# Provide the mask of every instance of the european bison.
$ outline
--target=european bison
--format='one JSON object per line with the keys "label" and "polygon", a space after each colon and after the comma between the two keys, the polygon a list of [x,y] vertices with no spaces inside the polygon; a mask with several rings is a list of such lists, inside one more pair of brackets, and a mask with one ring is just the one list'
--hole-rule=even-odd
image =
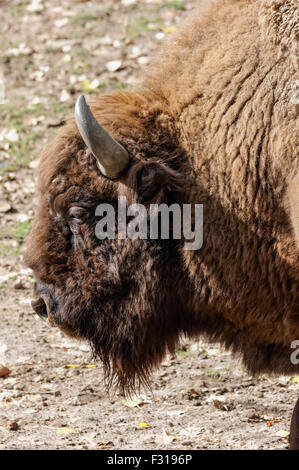
{"label": "european bison", "polygon": [[[298,152],[299,64],[298,0],[215,0],[204,2],[181,31],[171,37],[156,59],[147,76],[143,91],[119,92],[98,97],[90,103],[92,115],[83,97],[79,98],[76,108],[76,120],[70,119],[55,140],[44,150],[39,169],[39,205],[25,258],[36,279],[34,310],[68,334],[89,341],[95,354],[102,360],[109,380],[128,392],[138,383],[146,382],[153,368],[158,366],[167,352],[174,352],[182,334],[195,338],[203,334],[242,355],[245,364],[251,373],[299,374],[298,361],[291,360],[295,340],[299,340],[299,156]],[[95,230],[98,219],[94,212],[99,204],[110,204],[117,212],[117,199],[120,194],[147,207],[152,203],[204,204],[204,244],[201,250],[185,250],[183,239],[98,239]],[[299,448],[299,400],[292,422],[291,448]]]}

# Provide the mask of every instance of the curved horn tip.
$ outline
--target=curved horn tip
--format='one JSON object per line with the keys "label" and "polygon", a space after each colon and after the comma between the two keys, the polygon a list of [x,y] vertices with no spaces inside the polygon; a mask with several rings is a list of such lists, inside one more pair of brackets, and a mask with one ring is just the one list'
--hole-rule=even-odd
{"label": "curved horn tip", "polygon": [[76,107],[80,107],[79,108],[83,105],[86,105],[87,107],[87,103],[84,95],[83,94],[81,95],[77,98],[76,105]]}
{"label": "curved horn tip", "polygon": [[99,124],[89,108],[84,95],[80,95],[76,101],[75,112],[75,119],[78,129],[83,140],[87,146],[91,151],[96,159],[100,171],[107,177],[113,179],[117,179],[128,165],[129,161],[129,156],[126,150],[107,133],[103,127]]}
{"label": "curved horn tip", "polygon": [[86,112],[91,112],[89,107],[87,103],[84,95],[82,94],[77,98],[75,106],[75,116],[76,122],[79,128],[80,123],[79,121],[83,119],[84,119]]}

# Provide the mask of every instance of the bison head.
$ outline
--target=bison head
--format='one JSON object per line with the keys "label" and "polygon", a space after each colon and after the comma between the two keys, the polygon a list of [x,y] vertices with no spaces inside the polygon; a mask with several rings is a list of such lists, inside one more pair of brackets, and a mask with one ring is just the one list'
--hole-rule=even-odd
{"label": "bison head", "polygon": [[[173,145],[174,135],[168,141],[169,133],[173,132],[171,124],[161,111],[154,110],[154,115],[148,113],[144,98],[119,93],[101,98],[92,106],[94,117],[82,96],[78,101],[76,109],[76,123],[71,119],[57,138],[45,151],[42,157],[39,170],[39,205],[25,257],[26,264],[33,270],[35,279],[35,298],[33,308],[41,316],[47,318],[51,325],[56,326],[73,337],[89,341],[95,354],[102,360],[110,383],[115,382],[124,390],[133,390],[136,380],[144,382],[150,370],[159,363],[167,351],[173,351],[187,321],[188,307],[185,302],[187,285],[179,253],[179,241],[163,240],[119,239],[116,232],[115,239],[98,240],[94,231],[98,220],[95,214],[96,208],[100,203],[110,203],[117,210],[118,195],[126,195],[129,201],[155,202],[163,200],[180,202],[182,182],[179,172],[163,163],[167,156],[176,165],[179,150]],[[113,139],[99,124],[99,119],[122,145]]]}

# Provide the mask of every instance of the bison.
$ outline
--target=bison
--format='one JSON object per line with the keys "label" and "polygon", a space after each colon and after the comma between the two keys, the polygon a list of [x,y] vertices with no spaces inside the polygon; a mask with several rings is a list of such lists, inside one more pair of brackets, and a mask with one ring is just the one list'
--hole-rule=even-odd
{"label": "bison", "polygon": [[[145,79],[143,90],[118,92],[97,97],[87,105],[83,96],[78,99],[74,118],[69,119],[53,142],[44,150],[40,163],[38,182],[39,204],[25,258],[35,277],[35,293],[34,310],[72,337],[89,341],[95,355],[101,359],[110,385],[115,384],[126,392],[132,391],[136,384],[147,383],[151,371],[159,365],[166,353],[175,351],[182,335],[194,338],[204,335],[241,355],[250,373],[299,374],[299,364],[291,359],[295,340],[299,340],[299,160],[298,118],[299,9],[297,0],[213,0],[203,2],[181,30],[170,37],[155,59]],[[101,203],[109,204],[116,210],[119,195],[148,208],[151,203],[204,204],[204,244],[200,250],[184,250],[184,239],[136,239],[117,237],[99,240],[95,233],[97,221],[96,209]],[[299,399],[292,419],[291,448],[299,448]]]}

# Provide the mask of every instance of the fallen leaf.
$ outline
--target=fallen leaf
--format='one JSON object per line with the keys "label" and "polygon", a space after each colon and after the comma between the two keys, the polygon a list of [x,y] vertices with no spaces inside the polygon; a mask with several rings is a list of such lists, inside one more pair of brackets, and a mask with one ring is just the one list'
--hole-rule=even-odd
{"label": "fallen leaf", "polygon": [[24,414],[34,414],[39,412],[40,411],[39,409],[31,408],[26,408],[28,409],[24,410]]}
{"label": "fallen leaf", "polygon": [[291,377],[289,381],[291,383],[299,383],[299,376],[293,376],[295,377]]}
{"label": "fallen leaf", "polygon": [[141,47],[135,46],[131,48],[133,49],[132,50],[128,57],[130,59],[137,59],[140,55],[141,57],[142,52],[140,48]]}
{"label": "fallen leaf", "polygon": [[11,205],[9,203],[5,202],[1,202],[0,205],[0,213],[6,213],[10,211],[11,209]]}
{"label": "fallen leaf", "polygon": [[38,13],[42,11],[44,7],[40,0],[35,0],[30,4],[28,5],[26,9],[30,12],[33,13]]}
{"label": "fallen leaf", "polygon": [[138,61],[139,65],[146,65],[148,64],[150,60],[149,57],[145,56],[140,56],[142,57],[139,57],[137,61]]}
{"label": "fallen leaf", "polygon": [[166,35],[162,32],[160,32],[155,35],[155,36],[157,40],[163,40],[165,36]]}
{"label": "fallen leaf", "polygon": [[119,70],[119,69],[122,65],[122,61],[117,61],[118,60],[114,61],[109,61],[106,65],[107,70],[111,72],[115,72],[115,71]]}
{"label": "fallen leaf", "polygon": [[17,142],[19,140],[19,136],[16,130],[14,129],[12,129],[6,134],[5,138],[11,142]]}
{"label": "fallen leaf", "polygon": [[275,435],[275,437],[279,437],[287,439],[288,438],[290,434],[289,431],[282,430],[278,431]]}
{"label": "fallen leaf", "polygon": [[5,424],[6,429],[10,431],[15,431],[19,429],[19,426],[17,422],[15,421],[7,421]]}
{"label": "fallen leaf", "polygon": [[78,430],[74,428],[65,426],[67,427],[61,427],[56,429],[57,434],[62,435],[66,435],[71,434],[78,433]]}
{"label": "fallen leaf", "polygon": [[167,445],[171,443],[178,438],[176,437],[178,436],[174,435],[168,434],[165,430],[162,435],[159,435],[155,437],[155,442],[158,444],[162,444]]}
{"label": "fallen leaf", "polygon": [[65,26],[69,21],[67,18],[62,18],[64,19],[56,20],[54,24],[55,24],[55,26],[60,28],[61,27]]}
{"label": "fallen leaf", "polygon": [[133,5],[137,3],[137,0],[122,0],[122,4],[125,6],[129,6]]}
{"label": "fallen leaf", "polygon": [[86,80],[81,81],[81,86],[84,91],[91,92],[97,89],[100,85],[100,84],[99,80],[96,79],[91,82]]}
{"label": "fallen leaf", "polygon": [[36,169],[37,168],[39,164],[39,160],[35,160],[29,163],[29,168],[34,169]]}
{"label": "fallen leaf", "polygon": [[111,441],[107,441],[109,442],[103,442],[97,443],[97,447],[102,448],[111,447],[109,446],[114,446],[114,443]]}
{"label": "fallen leaf", "polygon": [[134,397],[136,398],[129,399],[125,399],[121,400],[121,403],[125,406],[129,408],[139,408],[144,405],[150,403],[150,401],[143,397]]}
{"label": "fallen leaf", "polygon": [[20,290],[24,289],[26,288],[22,279],[20,279],[16,281],[13,286],[15,288],[13,289]]}
{"label": "fallen leaf", "polygon": [[149,427],[149,424],[145,422],[142,422],[137,425],[141,428],[145,428]]}
{"label": "fallen leaf", "polygon": [[71,96],[69,92],[66,90],[62,90],[60,97],[60,102],[65,102],[69,100]]}
{"label": "fallen leaf", "polygon": [[96,367],[96,365],[92,364],[67,364],[66,363],[65,368],[80,368],[80,367],[92,369]]}
{"label": "fallen leaf", "polygon": [[181,415],[185,413],[185,410],[170,410],[169,412],[168,410],[166,414],[169,416],[176,416]]}
{"label": "fallen leaf", "polygon": [[174,26],[166,26],[168,27],[163,27],[162,30],[164,33],[172,33],[176,31],[176,27]]}
{"label": "fallen leaf", "polygon": [[235,408],[234,407],[233,403],[224,403],[222,400],[217,399],[213,400],[213,405],[214,405],[216,409],[223,411],[230,411]]}
{"label": "fallen leaf", "polygon": [[7,345],[3,343],[0,343],[0,352],[1,354],[5,353],[8,349]]}
{"label": "fallen leaf", "polygon": [[4,377],[8,376],[11,372],[7,367],[0,364],[0,377]]}
{"label": "fallen leaf", "polygon": [[246,417],[247,417],[248,421],[253,422],[260,422],[264,420],[264,417],[263,417],[259,414],[255,412],[249,412]]}
{"label": "fallen leaf", "polygon": [[183,429],[179,432],[180,436],[183,436],[189,438],[194,438],[206,430],[204,426],[200,428],[195,425],[189,425],[187,428]]}

